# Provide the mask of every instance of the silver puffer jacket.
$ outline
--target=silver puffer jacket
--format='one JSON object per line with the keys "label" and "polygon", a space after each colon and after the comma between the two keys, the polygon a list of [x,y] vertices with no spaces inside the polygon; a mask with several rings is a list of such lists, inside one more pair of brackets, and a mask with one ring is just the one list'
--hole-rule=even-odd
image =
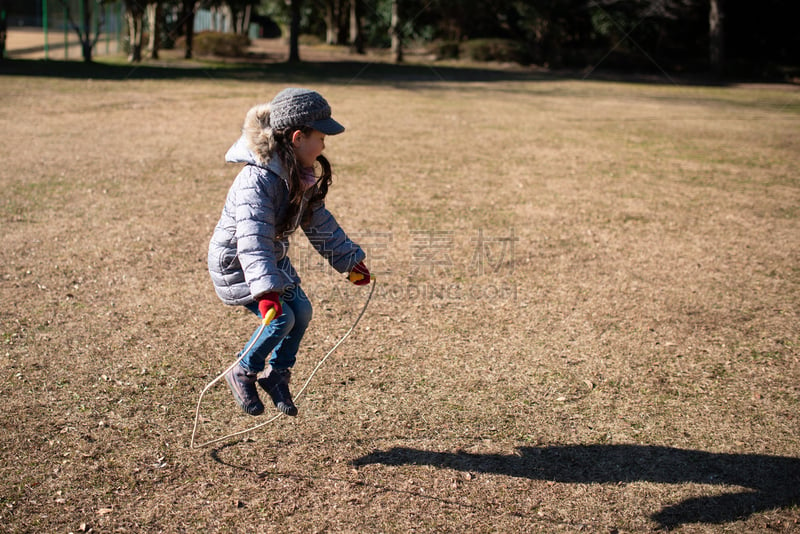
{"label": "silver puffer jacket", "polygon": [[[241,137],[226,153],[226,162],[246,163],[229,190],[222,214],[210,241],[208,257],[208,267],[217,294],[222,301],[230,305],[244,305],[252,302],[263,293],[275,291],[281,293],[289,287],[301,282],[288,257],[289,242],[288,235],[296,229],[302,216],[302,209],[283,236],[276,235],[276,228],[282,227],[288,215],[289,194],[285,171],[277,158],[271,159],[266,166],[261,165]],[[361,248],[350,240],[329,211],[321,204],[310,206],[303,205],[304,209],[313,209],[310,225],[301,227],[314,248],[340,273],[348,272],[366,256]],[[313,191],[312,187],[307,193],[308,198]]]}

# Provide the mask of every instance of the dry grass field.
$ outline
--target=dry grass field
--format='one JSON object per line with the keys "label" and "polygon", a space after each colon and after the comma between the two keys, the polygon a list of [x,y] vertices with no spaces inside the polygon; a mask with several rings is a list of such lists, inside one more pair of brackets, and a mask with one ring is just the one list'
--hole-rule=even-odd
{"label": "dry grass field", "polygon": [[[799,532],[800,514],[800,90],[787,86],[712,86],[569,79],[509,71],[343,64],[269,69],[211,68],[186,71],[122,67],[73,76],[0,75],[0,242],[5,260],[0,263],[0,423],[0,532],[650,532]],[[238,167],[222,161],[248,108],[289,85],[311,86],[323,93],[349,131],[326,142],[336,176],[327,204],[350,235],[365,247],[377,279],[373,299],[356,330],[316,373],[294,419],[283,418],[243,437],[191,450],[195,404],[201,389],[230,363],[256,326],[253,316],[217,300],[206,271],[206,246]],[[293,257],[316,311],[294,374],[297,387],[352,324],[369,294],[324,266],[301,235],[294,238]],[[259,420],[239,414],[223,381],[204,399],[198,441],[210,440]]]}

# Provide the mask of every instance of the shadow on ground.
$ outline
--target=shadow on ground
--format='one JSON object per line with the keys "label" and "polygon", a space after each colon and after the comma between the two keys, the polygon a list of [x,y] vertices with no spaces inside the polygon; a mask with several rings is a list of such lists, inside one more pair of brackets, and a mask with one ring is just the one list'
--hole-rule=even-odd
{"label": "shadow on ground", "polygon": [[323,79],[331,83],[345,83],[387,81],[493,81],[551,79],[549,75],[533,72],[459,67],[392,64],[378,62],[372,63],[360,61],[306,61],[298,63],[277,62],[208,63],[197,61],[176,66],[147,64],[135,65],[124,64],[90,63],[67,61],[11,59],[0,62],[0,75],[11,75],[120,80],[129,79],[232,79],[261,81],[276,78],[284,78],[288,75],[313,80]]}
{"label": "shadow on ground", "polygon": [[670,484],[689,483],[740,486],[748,491],[694,498],[666,507],[651,517],[663,528],[674,528],[685,523],[710,523],[719,524],[741,519],[758,512],[800,504],[800,458],[740,454],[720,454],[655,446],[623,445],[566,445],[541,447],[521,447],[518,455],[473,454],[464,452],[436,452],[400,447],[374,452],[353,461],[355,467],[371,464],[396,465],[424,465],[468,471],[567,483],[627,483],[641,481]]}
{"label": "shadow on ground", "polygon": [[[198,60],[174,64],[115,64],[96,62],[14,59],[0,60],[0,75],[56,77],[70,79],[130,80],[141,79],[186,79],[260,81],[284,81],[289,77],[294,80],[314,82],[324,81],[333,84],[381,84],[404,83],[533,81],[576,80],[587,78],[583,71],[551,71],[528,69],[483,68],[471,66],[451,66],[436,64],[399,64],[350,60],[287,62],[263,62],[255,60],[223,64]],[[725,85],[722,81],[708,78],[674,79],[656,75],[593,71],[589,79],[597,81],[614,81],[635,83],[697,85]]]}

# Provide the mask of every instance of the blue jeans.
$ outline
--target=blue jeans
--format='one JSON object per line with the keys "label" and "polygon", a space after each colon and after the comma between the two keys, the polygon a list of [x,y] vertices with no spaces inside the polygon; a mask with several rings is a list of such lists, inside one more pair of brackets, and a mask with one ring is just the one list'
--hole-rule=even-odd
{"label": "blue jeans", "polygon": [[[267,326],[256,330],[243,350],[247,350],[242,359],[241,365],[246,371],[257,373],[263,370],[269,356],[269,364],[275,369],[279,370],[291,368],[295,364],[297,352],[301,341],[312,317],[312,306],[307,296],[299,286],[293,286],[285,291],[281,297],[283,313]],[[246,305],[249,310],[261,318],[257,302]]]}

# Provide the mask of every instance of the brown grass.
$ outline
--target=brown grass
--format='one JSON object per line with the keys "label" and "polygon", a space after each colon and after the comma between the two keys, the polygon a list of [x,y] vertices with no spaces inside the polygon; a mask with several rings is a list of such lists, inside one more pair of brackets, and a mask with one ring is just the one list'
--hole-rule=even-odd
{"label": "brown grass", "polygon": [[[172,532],[223,531],[295,532],[639,532],[668,527],[680,532],[797,531],[800,527],[800,349],[800,221],[800,95],[795,88],[683,86],[551,79],[459,82],[326,83],[299,79],[222,79],[210,70],[208,80],[78,80],[4,76],[0,80],[2,268],[0,289],[2,334],[0,531],[21,532]],[[353,335],[316,375],[297,419],[283,419],[245,438],[198,451],[189,450],[194,404],[202,387],[229,363],[256,325],[251,315],[217,301],[204,267],[207,242],[237,168],[222,161],[248,107],[293,84],[312,85],[326,95],[348,132],[327,142],[337,176],[328,204],[344,227],[367,248],[378,285],[368,312]],[[296,369],[298,385],[353,321],[367,295],[322,265],[300,236],[293,253],[316,312]],[[200,441],[248,425],[221,384],[205,401]]]}

